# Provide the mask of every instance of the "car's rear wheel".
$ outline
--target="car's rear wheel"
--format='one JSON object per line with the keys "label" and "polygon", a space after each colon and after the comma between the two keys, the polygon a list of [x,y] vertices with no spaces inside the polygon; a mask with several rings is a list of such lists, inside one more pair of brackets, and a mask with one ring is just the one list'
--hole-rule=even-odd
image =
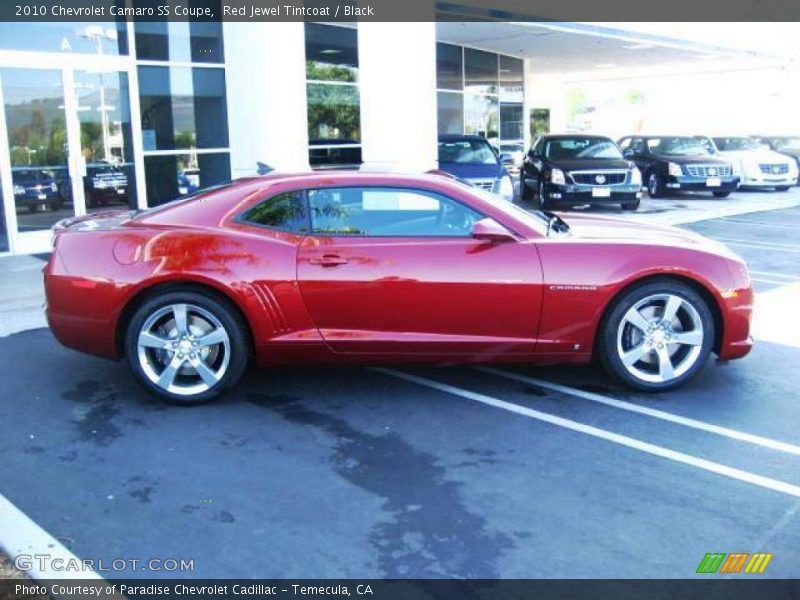
{"label": "car's rear wheel", "polygon": [[171,403],[183,405],[192,405],[208,402],[233,385],[241,378],[248,361],[247,329],[240,316],[227,302],[210,295],[187,290],[168,292],[145,301],[134,313],[128,326],[125,345],[127,359],[132,372],[148,391]]}
{"label": "car's rear wheel", "polygon": [[725,198],[729,196],[731,192],[727,191],[714,191],[712,196],[719,198]]}
{"label": "car's rear wheel", "polygon": [[651,198],[659,198],[665,196],[665,184],[662,177],[658,174],[654,172],[651,172],[647,180],[647,185],[648,193]]}
{"label": "car's rear wheel", "polygon": [[676,281],[660,280],[633,287],[622,295],[611,308],[604,321],[598,340],[598,349],[601,361],[609,372],[628,385],[649,392],[665,391],[680,386],[694,376],[705,364],[711,351],[715,337],[714,320],[706,300],[690,286]]}

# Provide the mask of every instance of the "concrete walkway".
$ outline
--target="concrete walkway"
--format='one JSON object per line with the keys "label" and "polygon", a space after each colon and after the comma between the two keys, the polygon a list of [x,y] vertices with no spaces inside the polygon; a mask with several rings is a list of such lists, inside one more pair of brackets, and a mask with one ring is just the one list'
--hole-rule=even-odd
{"label": "concrete walkway", "polygon": [[43,260],[34,256],[15,256],[0,258],[0,337],[27,330],[47,326],[43,310],[44,296],[42,270],[45,264]]}

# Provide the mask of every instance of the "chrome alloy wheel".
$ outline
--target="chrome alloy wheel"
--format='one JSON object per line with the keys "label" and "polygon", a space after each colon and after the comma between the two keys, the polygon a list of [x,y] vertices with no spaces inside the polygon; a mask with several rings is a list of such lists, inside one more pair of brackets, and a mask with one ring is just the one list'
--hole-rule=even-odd
{"label": "chrome alloy wheel", "polygon": [[230,360],[231,347],[228,334],[220,320],[208,311],[196,305],[180,303],[168,305],[160,308],[147,318],[140,329],[137,340],[138,361],[143,372],[152,383],[172,394],[187,396],[203,393],[218,383],[226,373]]}
{"label": "chrome alloy wheel", "polygon": [[698,312],[692,304],[680,296],[672,294],[655,294],[640,300],[627,311],[621,321],[617,333],[617,352],[626,370],[635,378],[652,383],[666,383],[680,377],[694,365],[700,356],[704,338],[702,321]]}

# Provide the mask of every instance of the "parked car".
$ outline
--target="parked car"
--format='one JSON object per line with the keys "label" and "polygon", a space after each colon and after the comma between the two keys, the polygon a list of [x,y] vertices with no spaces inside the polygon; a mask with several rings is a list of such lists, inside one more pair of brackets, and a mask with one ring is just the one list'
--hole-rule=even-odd
{"label": "parked car", "polygon": [[800,169],[800,136],[753,136],[753,138],[760,142],[766,147],[774,151],[794,158]]}
{"label": "parked car", "polygon": [[560,216],[521,208],[449,176],[330,172],[250,177],[137,213],[119,210],[63,220],[54,227],[54,250],[45,268],[46,314],[54,335],[66,346],[111,359],[126,359],[134,375],[147,390],[171,402],[190,404],[207,401],[237,383],[250,359],[259,365],[356,364],[403,362],[587,362],[597,357],[614,376],[639,390],[662,391],[682,385],[702,368],[712,350],[725,360],[747,355],[753,343],[749,331],[753,293],[745,263],[724,246],[688,230],[587,215]]}
{"label": "parked car", "polygon": [[508,201],[512,201],[514,195],[513,184],[510,176],[495,150],[485,138],[477,135],[440,135],[438,145],[438,157],[439,169],[455,176],[475,186],[495,194]]}
{"label": "parked car", "polygon": [[709,146],[715,154],[731,162],[734,167],[734,172],[740,176],[740,187],[772,187],[779,191],[785,191],[797,183],[798,173],[798,168],[796,160],[785,155],[772,151],[756,140],[749,137],[711,137],[699,136],[698,139]]}
{"label": "parked car", "polygon": [[200,189],[200,170],[197,168],[187,168],[179,172],[178,177],[178,193],[182,196],[195,193]]}
{"label": "parked car", "polygon": [[40,209],[60,210],[62,206],[62,198],[52,172],[41,168],[32,167],[12,170],[13,189],[15,205],[19,208],[25,207],[29,212],[34,212]]}
{"label": "parked car", "polygon": [[513,177],[518,174],[522,167],[525,155],[525,149],[523,143],[501,143],[498,150],[501,163],[505,166],[509,174]]}
{"label": "parked car", "polygon": [[635,164],[624,158],[619,148],[609,137],[579,134],[575,135],[543,135],[535,142],[526,156],[520,175],[520,196],[525,200],[536,198],[541,209],[549,209],[558,206],[569,206],[593,204],[621,204],[624,210],[636,210],[640,204],[642,184],[641,176]]}
{"label": "parked car", "polygon": [[124,170],[117,165],[104,161],[98,161],[87,165],[87,173],[84,179],[84,188],[88,207],[104,207],[116,203],[123,202],[127,204],[129,199],[128,178]]}
{"label": "parked car", "polygon": [[715,197],[725,198],[738,187],[739,177],[734,174],[731,163],[714,155],[713,150],[693,136],[630,136],[622,138],[619,143],[625,157],[633,161],[640,170],[649,194],[653,198],[663,197],[669,191],[711,191]]}

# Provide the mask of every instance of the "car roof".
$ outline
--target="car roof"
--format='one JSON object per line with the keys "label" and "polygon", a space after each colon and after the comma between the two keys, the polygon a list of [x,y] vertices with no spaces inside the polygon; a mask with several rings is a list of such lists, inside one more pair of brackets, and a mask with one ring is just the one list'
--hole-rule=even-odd
{"label": "car roof", "polygon": [[603,135],[595,134],[589,134],[575,133],[573,134],[545,134],[541,136],[544,139],[548,140],[565,139],[578,138],[601,139],[611,139],[611,137]]}
{"label": "car roof", "polygon": [[438,136],[439,142],[460,141],[477,141],[489,143],[487,139],[479,135],[469,134],[442,134]]}

